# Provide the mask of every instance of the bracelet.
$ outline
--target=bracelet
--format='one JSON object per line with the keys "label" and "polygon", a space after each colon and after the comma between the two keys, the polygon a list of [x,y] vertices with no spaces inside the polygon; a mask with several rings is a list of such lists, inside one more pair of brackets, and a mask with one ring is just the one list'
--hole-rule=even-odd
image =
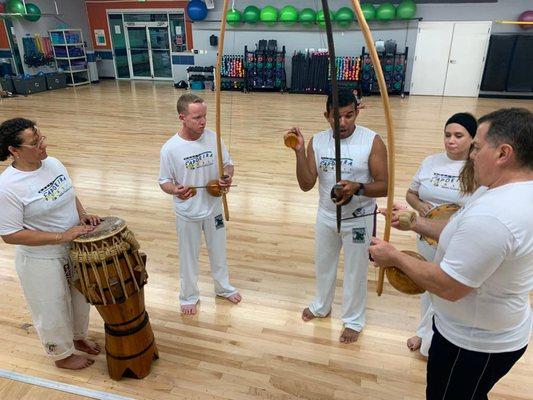
{"label": "bracelet", "polygon": [[55,242],[60,242],[63,238],[63,234],[61,233],[56,233],[55,236]]}
{"label": "bracelet", "polygon": [[78,214],[81,216],[83,216],[87,215],[87,212],[84,210]]}

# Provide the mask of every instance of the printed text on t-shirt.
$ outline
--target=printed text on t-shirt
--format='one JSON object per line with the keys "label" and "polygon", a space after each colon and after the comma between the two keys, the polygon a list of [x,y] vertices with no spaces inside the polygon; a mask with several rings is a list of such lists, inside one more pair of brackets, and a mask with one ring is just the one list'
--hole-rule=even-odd
{"label": "printed text on t-shirt", "polygon": [[453,190],[459,190],[459,178],[458,176],[436,173],[436,171],[431,179],[431,184],[436,187]]}
{"label": "printed text on t-shirt", "polygon": [[42,193],[45,201],[52,201],[56,200],[71,189],[72,185],[70,181],[62,174],[57,176],[54,180],[39,190],[40,195]]}
{"label": "printed text on t-shirt", "polygon": [[204,167],[210,166],[214,164],[214,157],[212,151],[205,151],[205,152],[195,155],[184,158],[185,165],[186,169],[193,170]]}
{"label": "printed text on t-shirt", "polygon": [[[335,170],[335,159],[330,157],[321,157],[319,165],[319,169],[323,172],[331,172]],[[349,158],[340,158],[341,168],[341,172],[345,173],[350,172],[351,168],[353,165],[353,159]]]}

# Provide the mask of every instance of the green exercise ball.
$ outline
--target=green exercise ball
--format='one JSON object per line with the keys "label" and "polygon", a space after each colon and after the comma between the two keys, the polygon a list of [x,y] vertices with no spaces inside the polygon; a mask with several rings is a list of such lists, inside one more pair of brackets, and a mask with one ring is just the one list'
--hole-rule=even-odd
{"label": "green exercise ball", "polygon": [[[320,27],[325,28],[326,26],[324,12],[325,11],[321,10],[316,14],[316,21]],[[335,14],[331,9],[330,12],[330,17],[332,24],[334,23],[335,19]]]}
{"label": "green exercise ball", "polygon": [[313,26],[316,20],[316,13],[313,9],[309,8],[305,8],[301,10],[299,18],[299,22],[304,26],[308,27]]}
{"label": "green exercise ball", "polygon": [[26,11],[23,2],[20,0],[8,0],[5,4],[5,9],[6,13],[17,13],[24,14]]}
{"label": "green exercise ball", "polygon": [[342,7],[337,11],[335,15],[336,15],[335,19],[339,26],[344,27],[348,27],[354,20],[355,15],[353,10],[349,7]]}
{"label": "green exercise ball", "polygon": [[361,8],[366,21],[374,20],[376,17],[376,11],[375,7],[371,4],[367,3],[365,3],[361,5]]}
{"label": "green exercise ball", "polygon": [[396,10],[393,4],[389,2],[380,5],[377,10],[376,13],[377,20],[384,21],[389,21],[394,19],[395,17]]}
{"label": "green exercise ball", "polygon": [[26,7],[27,13],[24,17],[27,21],[35,22],[39,20],[41,16],[41,11],[38,6],[32,3],[26,3]]}
{"label": "green exercise ball", "polygon": [[278,11],[275,7],[271,6],[265,6],[261,11],[260,16],[260,20],[264,23],[268,25],[272,25],[276,23],[278,19]]}
{"label": "green exercise ball", "polygon": [[245,8],[242,14],[244,22],[251,24],[253,24],[257,23],[260,19],[260,12],[261,12],[259,8],[253,5],[250,5]]}
{"label": "green exercise ball", "polygon": [[416,13],[417,8],[415,2],[412,0],[403,0],[398,6],[396,12],[396,14],[397,18],[402,19],[409,19],[414,17]]}
{"label": "green exercise ball", "polygon": [[236,10],[228,10],[226,17],[226,21],[229,25],[233,26],[237,26],[241,21],[242,19],[242,15],[240,11]]}
{"label": "green exercise ball", "polygon": [[297,22],[298,20],[298,11],[294,6],[288,5],[287,5],[280,10],[279,17],[279,21],[285,24],[286,25],[291,25]]}

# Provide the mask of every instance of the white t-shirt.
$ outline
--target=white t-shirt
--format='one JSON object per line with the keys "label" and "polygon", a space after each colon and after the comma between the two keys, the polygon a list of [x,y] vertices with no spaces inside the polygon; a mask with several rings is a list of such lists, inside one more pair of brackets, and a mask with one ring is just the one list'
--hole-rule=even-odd
{"label": "white t-shirt", "polygon": [[[71,228],[79,223],[79,217],[76,206],[76,194],[71,180],[64,165],[58,160],[52,157],[46,157],[39,169],[30,172],[20,171],[9,165],[0,176],[0,235],[8,235],[26,229],[48,232],[63,232]],[[32,257],[52,258],[64,256],[68,252],[69,244],[60,244],[58,245],[30,246],[18,246],[18,250]]]}
{"label": "white t-shirt", "polygon": [[418,193],[419,199],[430,204],[434,207],[442,204],[453,203],[460,205],[464,204],[466,200],[460,193],[460,186],[459,175],[461,170],[465,163],[465,160],[453,160],[449,158],[445,152],[441,153],[435,154],[429,156],[422,162],[409,187],[413,191]]}
{"label": "white t-shirt", "polygon": [[466,205],[453,216],[441,234],[435,261],[443,271],[454,279],[475,289],[459,301],[451,302],[431,294],[435,313],[435,323],[442,335],[457,346],[474,351],[499,353],[519,350],[528,344],[532,323],[529,293],[533,288],[533,196],[533,181],[504,185],[484,192],[485,188],[480,188]]}
{"label": "white t-shirt", "polygon": [[[177,134],[168,140],[163,146],[160,153],[160,165],[159,184],[171,182],[188,186],[205,186],[208,182],[219,178],[217,156],[216,133],[206,128],[199,140],[191,141],[185,140]],[[197,189],[197,194],[190,199],[182,200],[174,195],[174,209],[177,216],[189,221],[201,220],[209,217],[215,212],[221,212],[221,198],[211,196],[205,189]],[[223,166],[232,164],[228,151],[222,142]]]}
{"label": "white t-shirt", "polygon": [[[376,133],[368,128],[358,125],[350,137],[341,140],[341,179],[365,184],[374,182],[369,170],[368,163]],[[331,190],[336,183],[335,166],[335,144],[332,128],[313,135],[313,147],[319,183],[319,205],[318,212],[326,217],[336,219],[336,206],[331,199]],[[366,214],[374,211],[376,202],[374,198],[362,196],[353,196],[350,202],[342,207],[342,218],[353,217],[352,213]]]}

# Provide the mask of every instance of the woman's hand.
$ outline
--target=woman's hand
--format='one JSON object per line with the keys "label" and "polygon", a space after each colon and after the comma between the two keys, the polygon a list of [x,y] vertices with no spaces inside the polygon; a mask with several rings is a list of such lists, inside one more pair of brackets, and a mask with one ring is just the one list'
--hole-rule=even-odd
{"label": "woman's hand", "polygon": [[80,222],[85,225],[87,225],[96,226],[100,224],[101,220],[97,215],[87,214],[83,214],[80,219]]}
{"label": "woman's hand", "polygon": [[77,238],[77,237],[90,232],[94,230],[96,228],[92,225],[77,225],[61,234],[59,242],[62,243],[68,243],[72,241]]}
{"label": "woman's hand", "polygon": [[420,216],[426,216],[426,215],[429,211],[433,209],[433,206],[430,204],[423,201],[420,201],[418,205],[417,210],[419,212]]}

